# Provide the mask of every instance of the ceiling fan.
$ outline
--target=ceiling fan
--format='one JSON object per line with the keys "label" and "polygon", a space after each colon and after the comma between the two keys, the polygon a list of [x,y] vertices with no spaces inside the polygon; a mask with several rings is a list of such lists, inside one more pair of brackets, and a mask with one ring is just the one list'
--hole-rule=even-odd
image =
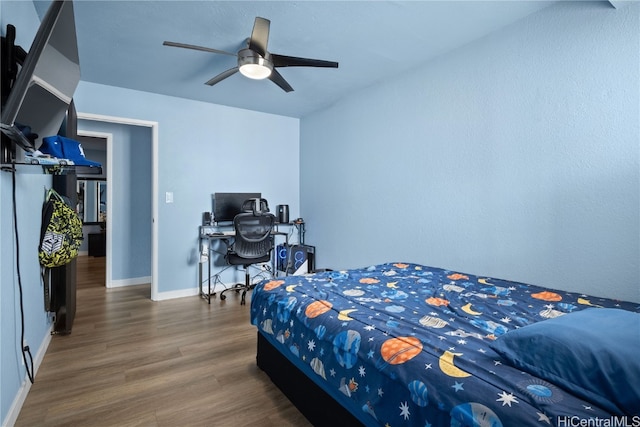
{"label": "ceiling fan", "polygon": [[238,72],[249,78],[256,79],[263,79],[268,78],[286,92],[290,92],[294,90],[275,68],[299,66],[315,67],[338,68],[338,62],[288,56],[270,53],[267,49],[270,25],[270,20],[256,16],[251,36],[247,41],[247,47],[239,50],[237,54],[211,48],[175,42],[164,41],[162,45],[191,49],[237,57],[237,66],[225,71],[210,79],[205,84],[212,86]]}

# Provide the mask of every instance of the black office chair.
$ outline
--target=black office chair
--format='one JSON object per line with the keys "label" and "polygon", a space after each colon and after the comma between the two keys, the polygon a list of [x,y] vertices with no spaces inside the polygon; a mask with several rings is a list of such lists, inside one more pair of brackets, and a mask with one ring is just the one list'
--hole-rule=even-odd
{"label": "black office chair", "polygon": [[266,199],[249,199],[243,203],[242,213],[236,215],[234,219],[235,239],[228,249],[225,257],[229,265],[243,265],[245,272],[245,282],[223,290],[220,294],[220,300],[226,300],[225,292],[229,290],[242,291],[241,304],[246,304],[245,294],[254,287],[251,283],[249,269],[251,265],[270,261],[274,243],[272,232],[275,222],[275,216],[270,213]]}

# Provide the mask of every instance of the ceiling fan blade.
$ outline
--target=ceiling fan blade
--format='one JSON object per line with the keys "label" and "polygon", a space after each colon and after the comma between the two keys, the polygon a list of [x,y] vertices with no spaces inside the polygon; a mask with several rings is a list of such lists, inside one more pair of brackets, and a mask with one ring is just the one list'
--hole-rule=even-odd
{"label": "ceiling fan blade", "polygon": [[271,54],[271,59],[275,67],[305,66],[315,67],[338,68],[338,62],[304,58],[281,55],[275,54]]}
{"label": "ceiling fan blade", "polygon": [[269,77],[269,79],[279,86],[282,89],[286,92],[291,92],[294,90],[289,84],[277,70],[273,69]]}
{"label": "ceiling fan blade", "polygon": [[270,21],[267,19],[256,16],[253,29],[251,36],[249,40],[249,48],[255,52],[259,53],[262,57],[266,56],[269,34],[270,25]]}
{"label": "ceiling fan blade", "polygon": [[208,81],[205,84],[212,86],[229,77],[234,74],[239,70],[238,67],[234,67],[219,74]]}
{"label": "ceiling fan blade", "polygon": [[168,46],[184,48],[202,51],[220,54],[228,55],[236,57],[238,56],[236,54],[224,51],[211,48],[193,45],[168,41],[164,41],[162,45]]}

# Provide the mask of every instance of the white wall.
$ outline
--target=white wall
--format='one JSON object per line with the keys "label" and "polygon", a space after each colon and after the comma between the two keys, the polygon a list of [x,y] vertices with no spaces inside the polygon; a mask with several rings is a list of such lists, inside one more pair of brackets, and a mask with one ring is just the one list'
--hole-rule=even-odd
{"label": "white wall", "polygon": [[307,243],[317,245],[318,267],[349,268],[389,261],[408,261],[601,296],[640,301],[639,122],[639,3],[615,10],[608,3],[566,2],[542,11],[496,33],[428,63],[421,69],[368,89],[324,111],[304,118],[301,123],[301,212],[307,222]]}

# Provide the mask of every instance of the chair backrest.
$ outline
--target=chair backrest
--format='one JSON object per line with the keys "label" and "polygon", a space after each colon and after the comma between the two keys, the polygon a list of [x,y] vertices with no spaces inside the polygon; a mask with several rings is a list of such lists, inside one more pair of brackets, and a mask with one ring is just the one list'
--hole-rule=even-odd
{"label": "chair backrest", "polygon": [[235,236],[235,240],[231,249],[238,256],[244,258],[253,259],[263,257],[270,254],[274,244],[271,233],[275,223],[275,216],[269,213],[264,213],[256,215],[252,212],[245,212],[235,216],[234,220]]}
{"label": "chair backrest", "polygon": [[252,212],[256,216],[267,213],[269,212],[269,208],[267,200],[263,198],[251,198],[253,199],[248,199],[243,202],[242,207],[242,212]]}

